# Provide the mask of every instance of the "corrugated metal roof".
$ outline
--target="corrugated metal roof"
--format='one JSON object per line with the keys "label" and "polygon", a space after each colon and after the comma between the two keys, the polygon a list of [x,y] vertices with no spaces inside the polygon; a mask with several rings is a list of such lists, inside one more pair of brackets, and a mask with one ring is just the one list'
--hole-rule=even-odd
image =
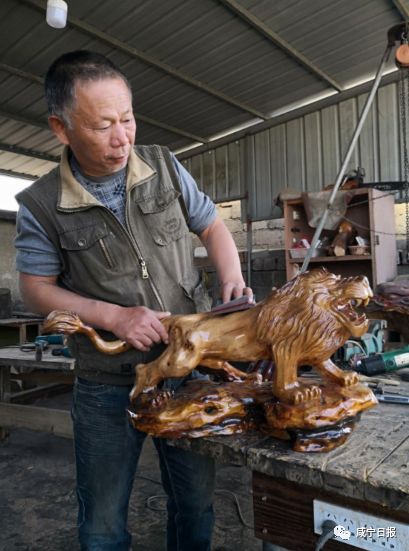
{"label": "corrugated metal roof", "polygon": [[[61,148],[47,128],[46,106],[43,98],[42,79],[49,65],[58,55],[74,49],[87,48],[107,54],[128,75],[134,90],[134,110],[139,118],[137,141],[141,143],[161,143],[176,151],[196,141],[206,142],[215,135],[252,120],[260,121],[296,102],[324,93],[345,88],[355,81],[374,75],[386,45],[387,29],[403,20],[408,1],[380,0],[274,0],[168,0],[162,3],[155,0],[69,0],[69,23],[65,30],[52,29],[45,22],[45,0],[1,0],[0,6],[0,170],[35,176],[45,173],[54,163],[34,155],[58,156]],[[19,152],[7,151],[7,145],[19,146]]]}

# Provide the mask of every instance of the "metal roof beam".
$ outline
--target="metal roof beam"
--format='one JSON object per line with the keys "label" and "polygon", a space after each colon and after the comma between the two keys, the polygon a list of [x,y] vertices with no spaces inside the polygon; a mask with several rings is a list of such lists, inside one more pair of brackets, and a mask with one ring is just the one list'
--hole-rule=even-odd
{"label": "metal roof beam", "polygon": [[39,120],[24,116],[17,113],[11,111],[7,111],[0,109],[0,116],[12,120],[19,121],[19,122],[46,130],[48,130],[51,134],[51,131],[47,123],[43,122]]}
{"label": "metal roof beam", "polygon": [[[145,116],[138,113],[134,113],[136,118],[141,121],[156,127],[164,129],[173,133],[187,138],[200,143],[208,143],[209,139],[198,136],[165,123],[160,122]],[[44,82],[43,78],[28,72],[0,62],[0,71],[2,70],[19,77],[43,86]]]}
{"label": "metal roof beam", "polygon": [[[343,101],[360,96],[369,92],[373,83],[373,79],[357,86],[345,90],[339,94],[333,94],[327,97],[271,118],[266,122],[255,124],[222,137],[210,142],[209,144],[184,150],[183,152],[175,154],[179,160],[184,160],[206,152],[214,150],[220,147],[240,140],[247,137],[288,122],[337,104]],[[382,78],[381,85],[382,86],[397,82],[399,78],[399,71],[395,71],[386,75]]]}
{"label": "metal roof beam", "polygon": [[409,8],[400,0],[392,0],[392,2],[395,7],[399,13],[401,17],[405,20],[409,19]]}
{"label": "metal roof beam", "polygon": [[[130,56],[159,69],[175,78],[184,82],[237,108],[261,119],[265,120],[269,119],[267,115],[236,99],[196,79],[142,51],[134,48],[78,18],[68,15],[67,21],[70,26],[104,42],[110,46],[122,51]],[[39,10],[45,12],[44,2],[40,0],[18,0],[21,2]]]}
{"label": "metal roof beam", "polygon": [[39,176],[37,175],[33,175],[10,170],[8,170],[0,168],[0,175],[3,175],[17,178],[26,179],[32,181],[36,180]]}
{"label": "metal roof beam", "polygon": [[41,152],[36,150],[28,149],[23,147],[10,144],[5,144],[7,143],[0,142],[0,151],[3,151],[19,155],[23,155],[29,157],[43,160],[53,162],[58,164],[60,161],[60,157]]}
{"label": "metal roof beam", "polygon": [[4,63],[0,63],[0,71],[4,71],[19,77],[25,79],[43,86],[44,82],[44,79],[31,73],[22,70]]}
{"label": "metal roof beam", "polygon": [[339,92],[343,90],[342,86],[323,71],[305,56],[300,52],[296,50],[293,46],[282,38],[248,10],[241,5],[235,0],[219,0],[219,2],[226,6],[231,11],[247,22],[248,24],[273,43],[303,66],[310,72],[324,81]]}

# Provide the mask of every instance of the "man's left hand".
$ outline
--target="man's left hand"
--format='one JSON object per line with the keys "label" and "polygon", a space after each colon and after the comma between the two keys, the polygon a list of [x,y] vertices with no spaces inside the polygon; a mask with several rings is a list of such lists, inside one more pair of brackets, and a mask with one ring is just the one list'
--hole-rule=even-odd
{"label": "man's left hand", "polygon": [[249,287],[244,287],[242,283],[228,282],[224,282],[226,283],[221,284],[221,296],[223,304],[229,301],[240,297],[244,295],[251,297],[253,297],[253,290]]}

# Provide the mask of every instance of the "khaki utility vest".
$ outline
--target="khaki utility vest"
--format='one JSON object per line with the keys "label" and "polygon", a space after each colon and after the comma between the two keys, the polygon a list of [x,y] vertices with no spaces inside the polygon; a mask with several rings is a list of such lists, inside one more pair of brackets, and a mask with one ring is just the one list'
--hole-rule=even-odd
{"label": "khaki utility vest", "polygon": [[[126,227],[73,177],[68,160],[68,151],[64,150],[60,165],[17,195],[17,200],[26,206],[45,229],[60,256],[62,270],[58,280],[59,285],[82,296],[126,306],[143,305],[156,310],[169,311],[175,314],[186,314],[210,309],[210,302],[193,263],[192,246],[186,219],[186,207],[180,190],[178,177],[168,149],[157,146],[137,146],[129,157],[126,187]],[[133,382],[134,364],[148,362],[164,348],[158,347],[151,354],[132,350],[113,357],[97,352],[86,336],[77,334],[69,338],[71,351],[76,359],[76,369],[78,376],[103,383],[128,384]],[[116,339],[112,333],[98,331],[105,340]]]}

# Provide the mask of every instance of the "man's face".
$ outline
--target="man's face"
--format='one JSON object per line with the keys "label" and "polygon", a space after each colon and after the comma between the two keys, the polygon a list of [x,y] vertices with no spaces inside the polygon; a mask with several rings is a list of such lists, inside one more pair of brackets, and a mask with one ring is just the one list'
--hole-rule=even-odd
{"label": "man's face", "polygon": [[75,100],[73,108],[68,112],[71,124],[69,128],[58,119],[58,130],[53,124],[50,116],[50,123],[61,142],[70,147],[83,171],[87,175],[96,177],[109,175],[123,168],[127,165],[129,155],[135,140],[136,125],[133,113],[131,95],[124,81],[119,78],[111,78],[93,82],[78,82],[75,87]]}

